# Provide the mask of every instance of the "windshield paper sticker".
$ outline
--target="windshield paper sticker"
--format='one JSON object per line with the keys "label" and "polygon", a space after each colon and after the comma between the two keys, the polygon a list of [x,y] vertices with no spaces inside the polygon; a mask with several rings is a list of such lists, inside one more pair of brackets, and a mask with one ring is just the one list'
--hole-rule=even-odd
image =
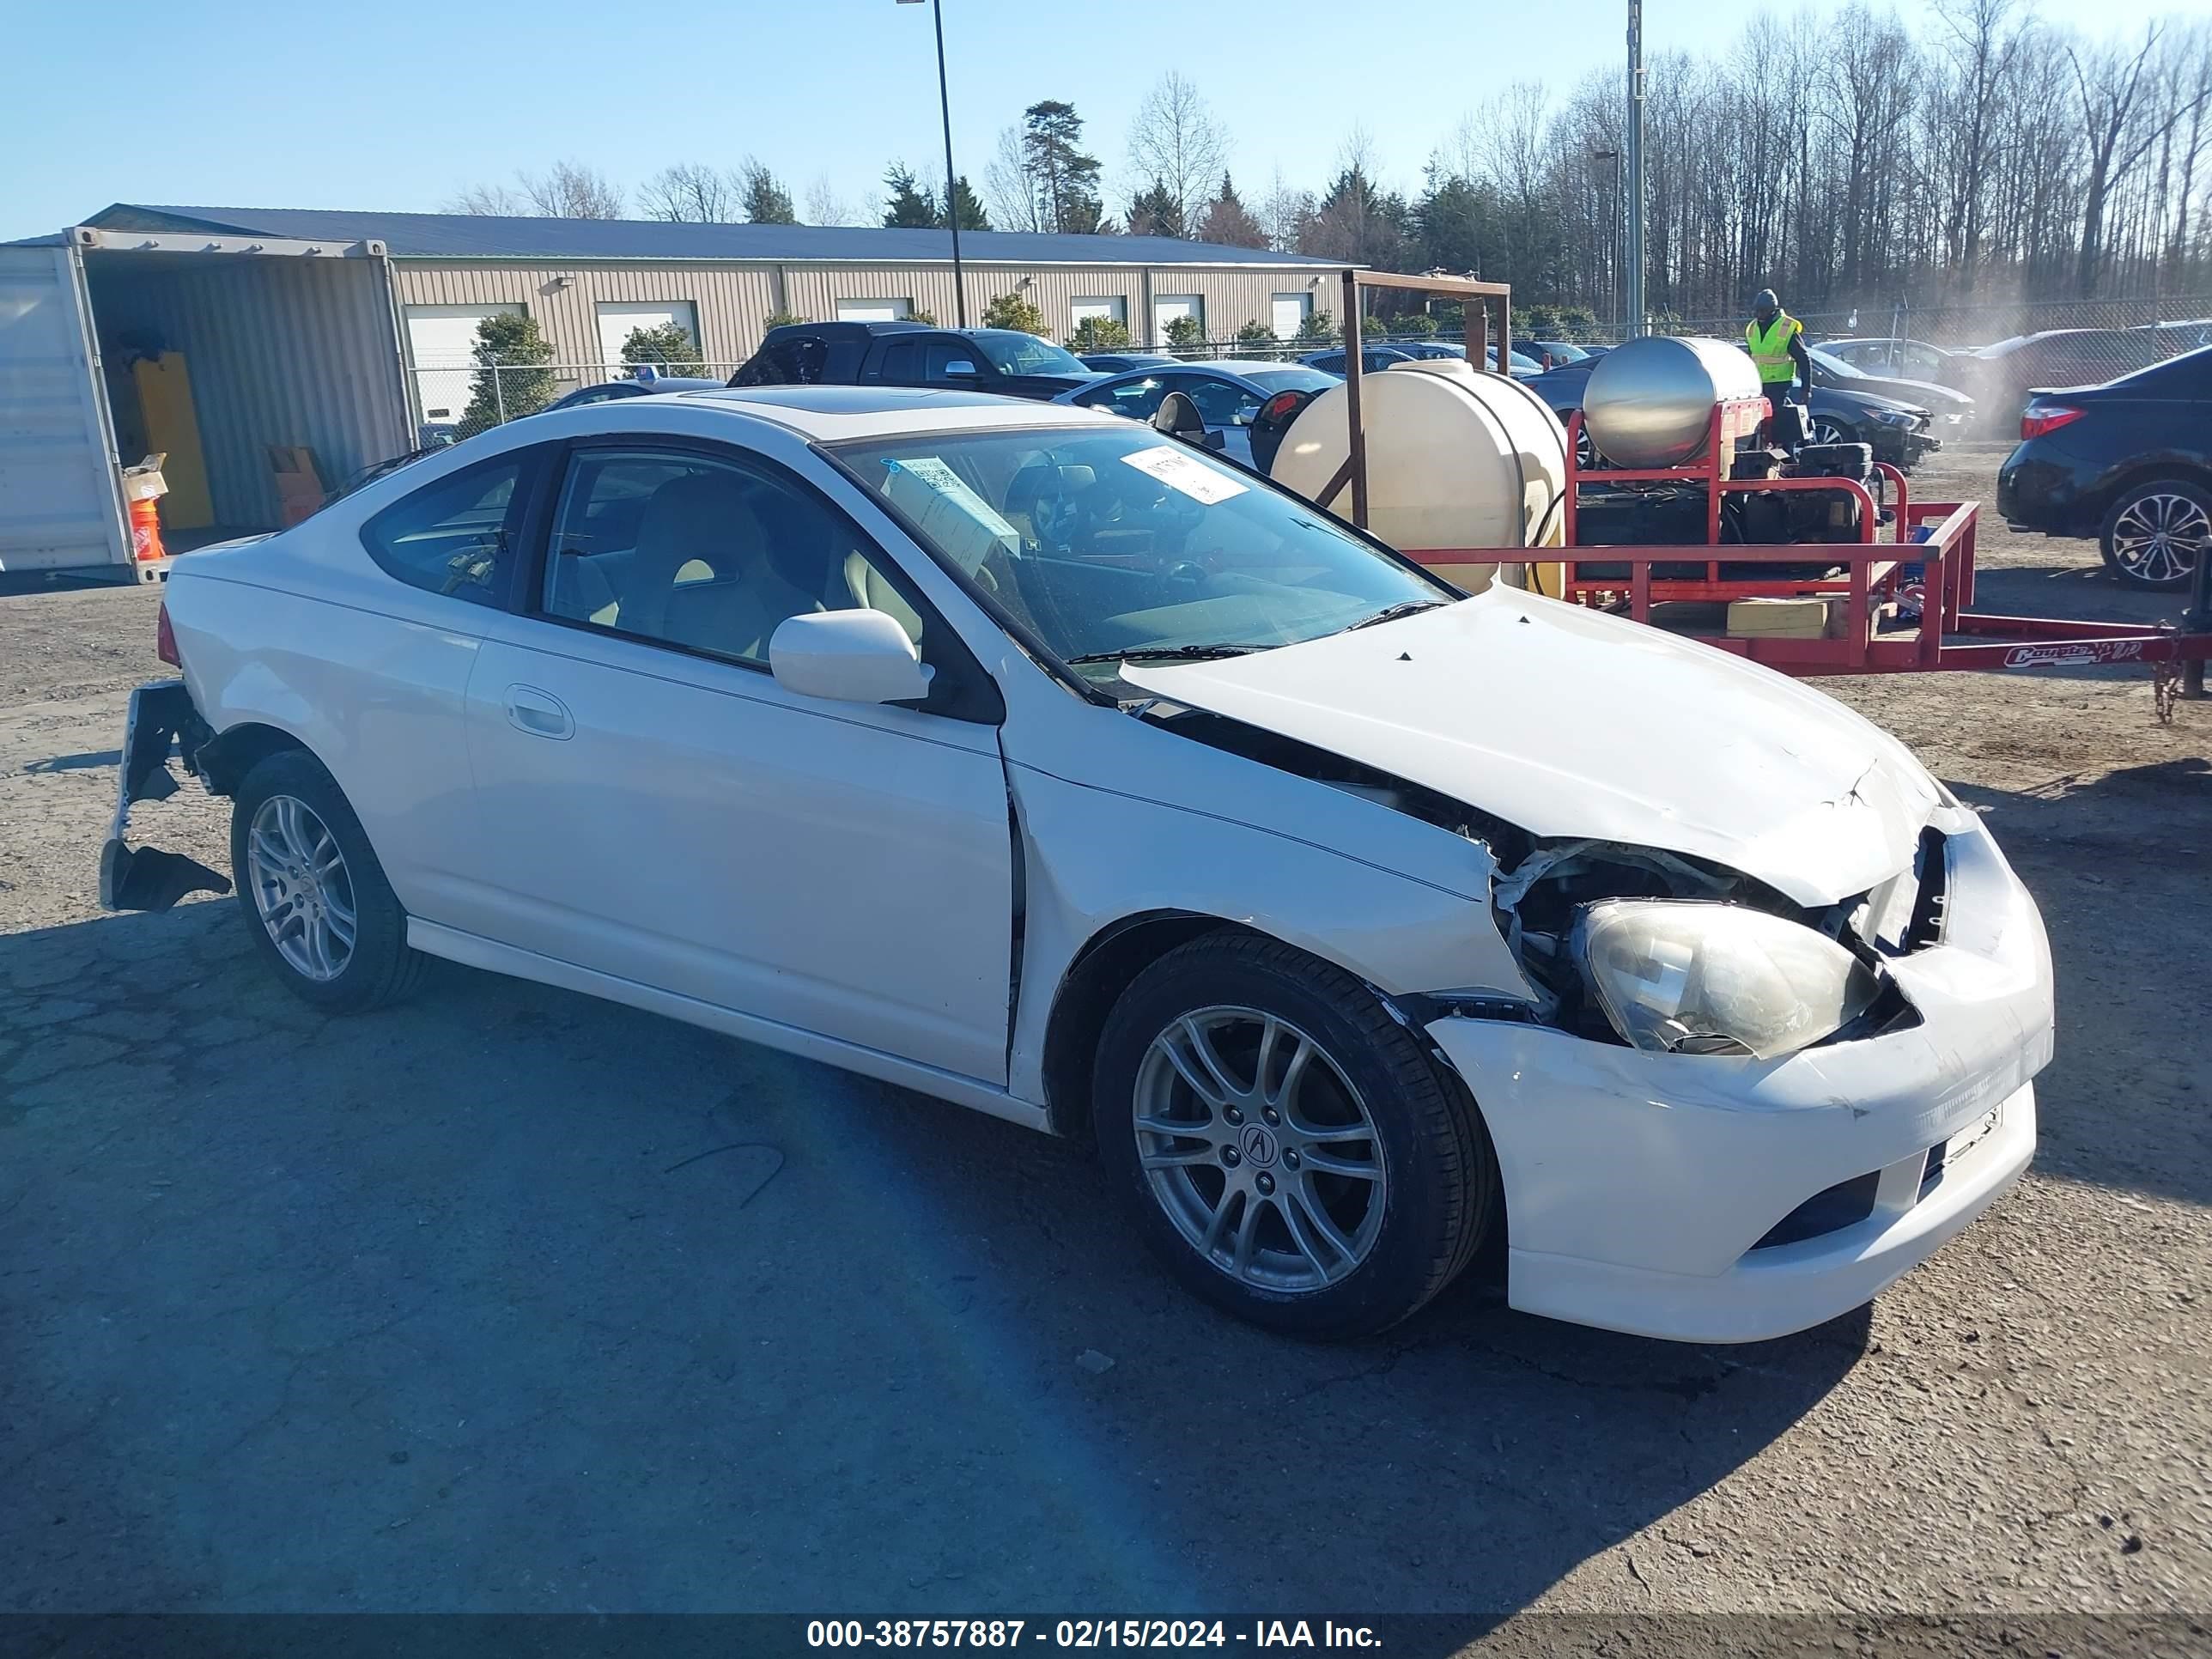
{"label": "windshield paper sticker", "polygon": [[1214,504],[1246,492],[1249,488],[1233,477],[1211,468],[1174,446],[1160,446],[1121,457],[1124,463],[1144,472],[1183,495],[1203,504]]}
{"label": "windshield paper sticker", "polygon": [[995,550],[1014,557],[1020,552],[1020,534],[939,457],[921,457],[887,461],[885,494],[911,516],[935,544],[968,574],[973,574]]}

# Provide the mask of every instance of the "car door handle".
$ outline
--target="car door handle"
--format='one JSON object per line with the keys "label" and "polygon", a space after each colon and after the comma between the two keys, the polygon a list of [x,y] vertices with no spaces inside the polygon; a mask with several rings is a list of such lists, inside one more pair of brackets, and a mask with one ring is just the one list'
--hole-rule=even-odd
{"label": "car door handle", "polygon": [[508,723],[529,735],[563,740],[574,735],[574,725],[568,710],[557,698],[537,688],[518,684],[507,688],[505,708]]}

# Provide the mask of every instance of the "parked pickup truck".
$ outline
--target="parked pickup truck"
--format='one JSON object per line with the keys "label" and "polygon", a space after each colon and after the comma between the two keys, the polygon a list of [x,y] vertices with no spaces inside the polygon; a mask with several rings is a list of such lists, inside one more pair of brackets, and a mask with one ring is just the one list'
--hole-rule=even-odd
{"label": "parked pickup truck", "polygon": [[840,322],[787,325],[769,331],[759,349],[728,383],[736,387],[802,384],[889,386],[964,389],[1046,401],[1100,377],[1073,355],[1048,342],[1019,331],[987,328],[957,330],[907,322]]}

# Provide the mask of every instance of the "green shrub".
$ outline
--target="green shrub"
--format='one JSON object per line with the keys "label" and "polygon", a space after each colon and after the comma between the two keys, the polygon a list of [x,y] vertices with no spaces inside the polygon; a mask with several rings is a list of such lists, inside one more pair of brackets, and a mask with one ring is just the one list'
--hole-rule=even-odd
{"label": "green shrub", "polygon": [[1079,353],[1099,352],[1124,349],[1132,343],[1132,335],[1124,323],[1111,316],[1092,315],[1085,317],[1076,326],[1069,339],[1070,349]]}
{"label": "green shrub", "polygon": [[477,327],[475,355],[478,366],[472,374],[471,397],[456,428],[458,436],[464,437],[547,407],[557,396],[556,379],[551,370],[539,366],[551,363],[554,355],[534,316],[501,313],[483,319]]}
{"label": "green shrub", "polygon": [[1043,337],[1049,337],[1043,313],[1036,306],[1018,294],[1009,293],[996,296],[984,310],[981,325],[988,328],[1015,330]]}
{"label": "green shrub", "polygon": [[620,350],[623,362],[628,365],[651,365],[659,370],[681,372],[700,368],[704,362],[698,347],[683,325],[672,322],[649,328],[633,329]]}

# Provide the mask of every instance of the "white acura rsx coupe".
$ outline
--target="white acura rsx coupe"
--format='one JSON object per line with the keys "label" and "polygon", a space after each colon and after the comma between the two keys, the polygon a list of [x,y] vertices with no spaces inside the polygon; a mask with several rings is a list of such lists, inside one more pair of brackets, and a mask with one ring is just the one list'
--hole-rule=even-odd
{"label": "white acura rsx coupe", "polygon": [[161,792],[173,732],[189,766],[234,804],[231,854],[243,916],[270,968],[317,1006],[366,1010],[406,990],[431,956],[586,992],[801,1054],[1048,1131],[1091,1136],[1141,1231],[1188,1287],[1249,1320],[1310,1336],[1371,1333],[1419,1310],[1501,1231],[1509,1301],[1518,1309],[1666,1339],[1750,1340],[1800,1329],[1863,1304],[1991,1204],[2031,1159],[2036,1076],[2051,1054],[2052,969],[2039,913],[1980,822],[1893,739],[1823,695],[1699,644],[1504,586],[1469,599],[1295,495],[1114,414],[960,393],[811,386],[691,393],[584,407],[516,422],[382,478],[283,534],[180,559],[167,593],[163,646],[182,679],[140,689],[103,892],[123,904],[161,855],[124,841],[131,799]]}

